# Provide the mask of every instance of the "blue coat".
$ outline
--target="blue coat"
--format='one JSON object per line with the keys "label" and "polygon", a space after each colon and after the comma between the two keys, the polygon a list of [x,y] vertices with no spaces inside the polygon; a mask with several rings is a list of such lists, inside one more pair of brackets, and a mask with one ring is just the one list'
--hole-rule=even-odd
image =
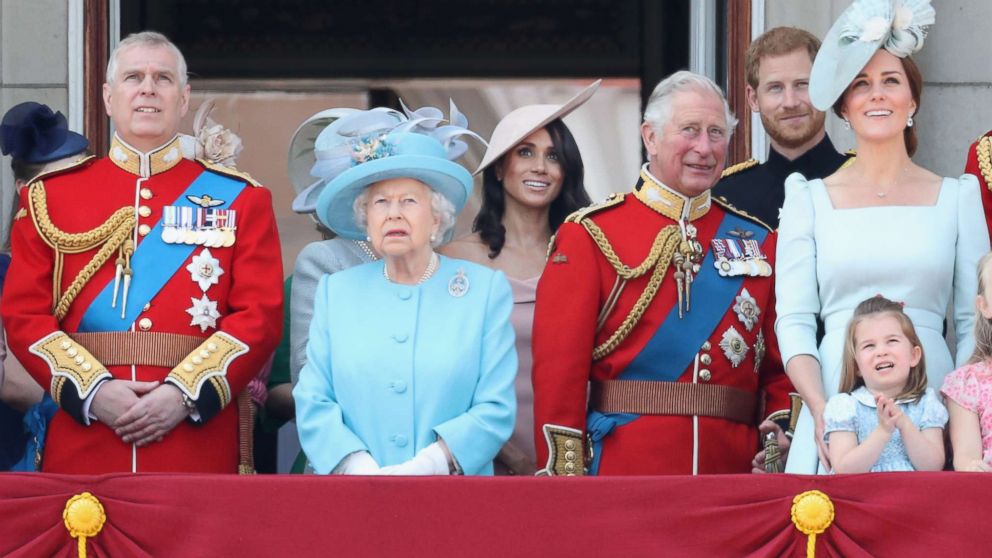
{"label": "blue coat", "polygon": [[[403,463],[441,436],[466,474],[492,474],[492,460],[513,431],[515,412],[514,380],[517,368],[513,329],[509,320],[512,307],[511,288],[502,273],[466,261],[441,257],[438,271],[422,285],[410,286],[391,283],[383,277],[383,261],[360,265],[321,278],[317,288],[307,350],[307,360],[294,391],[300,442],[316,473],[329,474],[348,454],[366,449],[381,466]],[[449,281],[462,270],[470,285],[465,296],[456,297],[449,293]]]}

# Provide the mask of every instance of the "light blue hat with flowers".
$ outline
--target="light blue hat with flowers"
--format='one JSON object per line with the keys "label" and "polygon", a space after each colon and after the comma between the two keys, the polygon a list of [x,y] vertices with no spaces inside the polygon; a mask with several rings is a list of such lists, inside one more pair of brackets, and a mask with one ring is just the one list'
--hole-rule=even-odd
{"label": "light blue hat with flowers", "polygon": [[311,188],[319,191],[315,205],[316,215],[323,224],[343,238],[362,239],[367,235],[354,220],[353,202],[367,186],[392,178],[411,178],[422,182],[449,200],[458,212],[464,207],[472,189],[472,175],[454,160],[464,154],[468,146],[460,137],[471,136],[486,144],[481,137],[467,129],[468,121],[451,101],[448,119],[444,119],[442,111],[434,107],[425,107],[411,112],[401,101],[402,111],[381,107],[368,110],[342,113],[318,135],[314,143],[314,164],[309,174],[319,179]]}
{"label": "light blue hat with flowers", "polygon": [[828,111],[880,47],[901,58],[909,56],[921,49],[929,28],[935,21],[935,11],[928,0],[855,0],[841,15],[828,32],[816,57],[811,72],[809,93],[812,104],[821,111]]}

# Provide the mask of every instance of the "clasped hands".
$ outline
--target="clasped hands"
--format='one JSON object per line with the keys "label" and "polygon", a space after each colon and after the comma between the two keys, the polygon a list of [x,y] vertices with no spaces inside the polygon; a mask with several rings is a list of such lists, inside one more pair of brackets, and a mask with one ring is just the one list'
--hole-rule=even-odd
{"label": "clasped hands", "polygon": [[367,451],[356,452],[349,455],[343,460],[341,466],[336,472],[347,475],[384,475],[405,476],[450,475],[450,469],[447,456],[437,441],[424,448],[409,460],[399,464],[381,467]]}
{"label": "clasped hands", "polygon": [[155,381],[145,382],[114,379],[101,384],[93,399],[90,410],[98,420],[114,430],[124,443],[133,443],[140,447],[162,440],[170,431],[190,414],[183,404],[182,393],[176,386]]}
{"label": "clasped hands", "polygon": [[887,433],[891,435],[895,429],[902,427],[907,419],[895,400],[882,394],[875,395],[876,410],[879,426]]}

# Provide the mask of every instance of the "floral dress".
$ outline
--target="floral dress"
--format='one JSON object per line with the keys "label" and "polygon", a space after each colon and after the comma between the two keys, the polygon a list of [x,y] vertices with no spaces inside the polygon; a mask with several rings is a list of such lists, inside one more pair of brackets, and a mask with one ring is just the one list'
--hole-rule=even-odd
{"label": "floral dress", "polygon": [[[829,442],[829,433],[840,431],[855,432],[860,445],[878,425],[876,406],[873,394],[866,387],[862,386],[850,393],[839,393],[830,398],[824,410],[825,438]],[[948,420],[948,413],[936,394],[932,389],[928,388],[919,400],[910,402],[898,402],[899,408],[921,431],[930,428],[943,428]],[[915,470],[910,460],[899,430],[895,429],[890,439],[870,472],[911,471]]]}
{"label": "floral dress", "polygon": [[987,463],[992,463],[992,411],[992,363],[985,361],[979,363],[969,364],[955,370],[946,377],[941,391],[946,397],[964,408],[977,414],[979,418],[982,438],[983,460]]}

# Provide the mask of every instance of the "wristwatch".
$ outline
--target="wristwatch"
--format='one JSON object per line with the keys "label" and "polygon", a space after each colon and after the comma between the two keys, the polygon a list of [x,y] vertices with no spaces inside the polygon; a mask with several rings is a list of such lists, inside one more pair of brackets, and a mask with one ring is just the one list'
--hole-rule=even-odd
{"label": "wristwatch", "polygon": [[184,392],[182,394],[182,404],[184,408],[185,408],[189,415],[191,415],[197,411],[195,401]]}

